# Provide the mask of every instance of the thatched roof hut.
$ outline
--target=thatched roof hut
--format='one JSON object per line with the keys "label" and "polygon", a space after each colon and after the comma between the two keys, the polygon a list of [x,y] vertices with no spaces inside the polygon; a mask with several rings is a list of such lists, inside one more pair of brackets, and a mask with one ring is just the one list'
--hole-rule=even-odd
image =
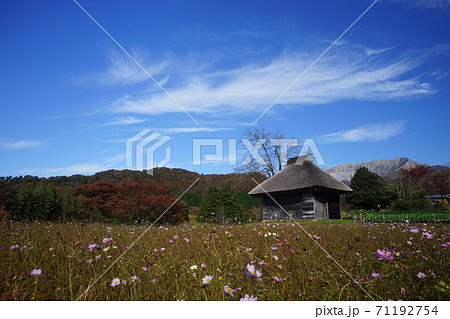
{"label": "thatched roof hut", "polygon": [[[305,155],[289,159],[285,168],[266,180],[249,192],[250,195],[263,198],[263,220],[286,219],[290,219],[289,214],[295,219],[318,219],[341,218],[340,205],[340,194],[352,191],[350,187],[337,180],[312,162],[310,155]],[[273,199],[281,205],[284,209],[282,209],[275,203]]]}

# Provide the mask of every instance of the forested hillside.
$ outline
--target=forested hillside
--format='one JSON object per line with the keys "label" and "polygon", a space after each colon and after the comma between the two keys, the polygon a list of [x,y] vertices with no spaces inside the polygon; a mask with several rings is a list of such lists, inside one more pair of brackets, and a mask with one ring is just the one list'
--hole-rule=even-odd
{"label": "forested hillside", "polygon": [[127,170],[112,170],[100,172],[90,176],[80,175],[41,178],[33,176],[7,177],[0,177],[0,217],[8,217],[22,220],[26,219],[53,220],[84,220],[103,221],[107,220],[120,221],[153,221],[185,190],[198,178],[197,182],[165,216],[161,221],[177,222],[188,218],[189,213],[196,214],[211,186],[227,187],[229,191],[233,192],[244,210],[249,210],[261,206],[260,200],[247,196],[247,192],[256,185],[252,178],[260,182],[265,178],[259,174],[219,174],[204,175],[182,169],[159,168],[154,170],[153,176],[141,171]]}

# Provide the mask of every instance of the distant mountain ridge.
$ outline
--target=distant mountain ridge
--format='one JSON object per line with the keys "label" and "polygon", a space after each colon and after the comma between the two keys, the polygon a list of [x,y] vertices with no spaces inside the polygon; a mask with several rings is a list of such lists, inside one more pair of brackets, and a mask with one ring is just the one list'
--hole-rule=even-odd
{"label": "distant mountain ridge", "polygon": [[351,180],[358,169],[362,167],[366,167],[370,171],[375,173],[379,175],[383,178],[388,179],[396,176],[402,169],[406,169],[414,167],[421,164],[410,159],[405,157],[390,159],[381,159],[373,161],[356,164],[345,164],[334,167],[327,170],[328,173],[337,179],[347,184],[350,184]]}

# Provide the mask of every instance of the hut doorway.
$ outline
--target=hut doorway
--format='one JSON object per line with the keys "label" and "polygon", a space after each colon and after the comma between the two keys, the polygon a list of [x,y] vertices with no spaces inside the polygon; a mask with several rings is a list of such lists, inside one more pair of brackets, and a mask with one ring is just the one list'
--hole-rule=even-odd
{"label": "hut doorway", "polygon": [[316,194],[315,199],[315,219],[328,219],[329,217],[328,209],[327,198],[326,194]]}

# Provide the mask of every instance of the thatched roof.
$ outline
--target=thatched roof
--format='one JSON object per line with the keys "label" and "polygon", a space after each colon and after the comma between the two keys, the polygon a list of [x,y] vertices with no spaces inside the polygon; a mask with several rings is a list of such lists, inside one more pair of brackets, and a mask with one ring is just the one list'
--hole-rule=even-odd
{"label": "thatched roof", "polygon": [[259,185],[249,192],[250,195],[264,195],[266,190],[269,193],[298,190],[315,187],[320,187],[343,193],[352,191],[352,189],[343,183],[339,181],[313,163],[310,154],[289,159],[286,167],[274,175],[263,182]]}

